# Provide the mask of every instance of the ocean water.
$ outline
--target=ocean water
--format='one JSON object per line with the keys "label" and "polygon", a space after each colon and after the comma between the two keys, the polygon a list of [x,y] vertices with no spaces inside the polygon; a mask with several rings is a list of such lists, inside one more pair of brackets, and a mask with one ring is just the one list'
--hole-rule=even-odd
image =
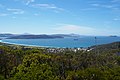
{"label": "ocean water", "polygon": [[2,42],[10,43],[14,44],[25,45],[30,46],[28,45],[33,46],[48,47],[52,47],[67,48],[75,48],[84,47],[88,47],[98,44],[96,45],[103,44],[112,43],[113,42],[120,41],[120,37],[97,37],[95,40],[95,37],[89,37],[91,36],[87,37],[83,36],[85,37],[80,37],[74,38],[76,37],[63,38],[49,39],[3,39]]}

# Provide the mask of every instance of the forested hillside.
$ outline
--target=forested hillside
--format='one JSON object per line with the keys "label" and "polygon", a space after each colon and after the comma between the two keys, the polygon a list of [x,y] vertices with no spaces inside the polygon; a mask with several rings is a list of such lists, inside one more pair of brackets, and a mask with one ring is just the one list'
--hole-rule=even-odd
{"label": "forested hillside", "polygon": [[[99,54],[95,51],[98,51],[95,49],[91,51],[85,51],[83,50],[74,52],[67,49],[65,51],[56,53],[50,53],[46,51],[46,48],[35,47],[19,46],[15,45],[11,45],[0,43],[0,80],[120,80],[120,58],[119,54],[120,52],[120,48],[119,46],[115,48],[107,48],[107,47],[103,45],[103,46],[96,48],[99,49],[100,47]],[[104,50],[105,48],[102,49],[102,47],[106,47],[107,50]],[[108,45],[111,46],[117,43],[112,43],[114,44]]]}

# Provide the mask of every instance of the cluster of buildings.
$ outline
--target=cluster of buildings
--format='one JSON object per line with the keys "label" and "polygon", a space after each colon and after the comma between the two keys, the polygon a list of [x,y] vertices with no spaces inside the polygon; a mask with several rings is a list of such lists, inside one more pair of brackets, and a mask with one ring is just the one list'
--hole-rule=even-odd
{"label": "cluster of buildings", "polygon": [[72,52],[83,51],[87,51],[88,52],[92,50],[91,48],[46,48],[46,52],[51,53],[62,53],[68,51]]}

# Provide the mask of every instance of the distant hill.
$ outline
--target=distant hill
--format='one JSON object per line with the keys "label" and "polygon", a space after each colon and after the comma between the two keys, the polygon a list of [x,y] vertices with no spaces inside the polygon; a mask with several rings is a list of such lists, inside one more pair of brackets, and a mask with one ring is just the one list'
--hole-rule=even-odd
{"label": "distant hill", "polygon": [[10,37],[15,35],[12,34],[8,34],[4,33],[6,34],[0,34],[0,37]]}
{"label": "distant hill", "polygon": [[108,36],[111,37],[117,37],[119,36],[113,35]]}
{"label": "distant hill", "polygon": [[105,44],[94,46],[89,47],[94,49],[92,50],[96,50],[95,49],[100,52],[103,52],[112,50],[119,49],[120,47],[120,42],[112,42],[114,43]]}
{"label": "distant hill", "polygon": [[61,38],[65,38],[63,36],[51,35],[19,35],[10,37],[6,38],[8,39],[48,39]]}
{"label": "distant hill", "polygon": [[50,35],[44,34],[39,35],[29,34],[22,34],[18,35],[8,36],[7,39],[51,39],[58,38],[71,37],[77,37],[81,35],[76,34],[54,34]]}

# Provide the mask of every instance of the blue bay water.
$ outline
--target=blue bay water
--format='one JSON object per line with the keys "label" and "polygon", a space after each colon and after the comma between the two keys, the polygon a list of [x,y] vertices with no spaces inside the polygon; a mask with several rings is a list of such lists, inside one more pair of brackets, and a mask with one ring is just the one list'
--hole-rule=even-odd
{"label": "blue bay water", "polygon": [[[92,46],[96,44],[95,41],[95,37],[76,37],[78,38],[72,37],[68,37],[70,38],[64,38],[50,39],[3,39],[2,42],[5,42],[15,44],[27,45],[34,46],[50,47],[54,47],[67,48],[65,47],[69,48],[73,48],[78,47],[76,48],[83,47],[88,47]],[[97,39],[97,45],[102,44],[112,43],[113,42],[120,41],[120,37],[97,37],[96,41]]]}

